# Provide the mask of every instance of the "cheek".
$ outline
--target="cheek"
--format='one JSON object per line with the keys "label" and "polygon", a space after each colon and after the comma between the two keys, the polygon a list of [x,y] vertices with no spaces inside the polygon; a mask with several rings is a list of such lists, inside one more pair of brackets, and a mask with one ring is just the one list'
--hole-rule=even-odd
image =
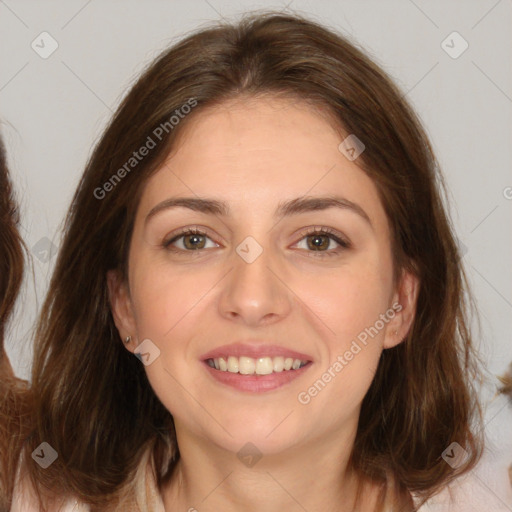
{"label": "cheek", "polygon": [[139,267],[144,270],[133,276],[134,281],[133,290],[134,305],[139,333],[142,336],[164,341],[171,335],[183,320],[194,314],[194,310],[200,305],[201,300],[211,290],[215,283],[214,277],[207,271],[200,272],[184,269],[170,270],[168,266],[152,262]]}
{"label": "cheek", "polygon": [[170,270],[168,265],[159,264],[154,262],[138,266],[145,270],[133,276],[133,294],[138,336],[140,340],[149,339],[158,347],[159,353],[158,358],[145,368],[150,384],[159,398],[173,414],[187,403],[189,407],[193,407],[194,403],[188,403],[190,398],[183,390],[183,384],[189,380],[194,365],[199,364],[194,348],[197,350],[196,340],[211,338],[212,331],[207,322],[205,307],[211,306],[211,293],[215,293],[215,285],[220,279],[206,268],[202,271],[186,269]]}
{"label": "cheek", "polygon": [[318,408],[322,405],[329,408],[333,403],[342,404],[345,412],[357,408],[364,397],[374,377],[381,355],[383,338],[387,324],[394,316],[388,301],[391,284],[391,271],[370,258],[366,262],[335,272],[329,277],[315,282],[315,286],[304,286],[300,293],[308,307],[319,317],[327,328],[323,329],[322,337],[325,341],[325,351],[321,363],[312,377],[299,402],[315,401]]}
{"label": "cheek", "polygon": [[362,332],[374,325],[390,306],[388,301],[391,288],[391,274],[380,266],[373,263],[339,269],[320,279],[317,277],[313,282],[309,280],[297,285],[298,294],[304,302],[323,322],[327,328],[326,332],[338,348],[342,349],[345,344]]}
{"label": "cheek", "polygon": [[137,328],[139,339],[150,339],[158,347],[159,355],[145,370],[151,386],[158,398],[171,413],[179,417],[180,411],[190,410],[196,406],[184,388],[189,388],[188,383],[191,360],[191,343],[200,333],[202,324],[201,317],[203,313],[201,298],[205,296],[213,285],[207,275],[188,272],[172,272],[153,263],[144,267],[147,269],[138,276],[134,276],[134,287],[137,291],[132,295],[137,298],[134,302],[137,321]]}

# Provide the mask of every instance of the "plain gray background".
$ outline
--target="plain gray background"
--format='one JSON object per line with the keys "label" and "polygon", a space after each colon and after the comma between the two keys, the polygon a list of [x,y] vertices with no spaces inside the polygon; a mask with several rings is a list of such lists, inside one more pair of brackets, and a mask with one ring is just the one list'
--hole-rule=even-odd
{"label": "plain gray background", "polygon": [[[450,211],[464,255],[463,259],[479,306],[483,328],[480,348],[492,382],[481,391],[486,407],[487,452],[478,468],[454,486],[458,505],[449,508],[454,511],[512,511],[512,493],[506,471],[512,460],[512,408],[503,397],[494,397],[497,374],[502,374],[512,360],[512,273],[511,212],[512,208],[511,139],[512,84],[511,0],[445,1],[405,0],[381,1],[296,1],[288,2],[289,8],[345,34],[361,47],[394,78],[422,119],[444,172],[450,195]],[[118,103],[145,65],[162,50],[190,31],[218,18],[235,19],[242,12],[257,9],[286,9],[286,3],[215,0],[171,1],[113,1],[99,0],[47,1],[0,0],[0,120],[9,162],[21,206],[23,236],[32,253],[33,269],[28,271],[17,309],[7,333],[7,349],[17,374],[27,379],[30,371],[32,327],[55,261],[62,221],[90,151]],[[444,494],[430,503],[427,510],[448,510]],[[59,47],[49,56],[43,54],[51,49],[52,39]]]}

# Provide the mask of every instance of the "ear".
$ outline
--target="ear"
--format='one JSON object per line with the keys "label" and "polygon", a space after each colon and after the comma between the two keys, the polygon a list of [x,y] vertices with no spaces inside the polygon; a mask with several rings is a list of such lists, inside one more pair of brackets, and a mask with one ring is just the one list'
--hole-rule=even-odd
{"label": "ear", "polygon": [[[136,322],[129,291],[127,283],[122,277],[120,271],[116,270],[111,270],[107,272],[107,281],[110,306],[114,321],[122,341],[125,347],[132,352],[137,345]],[[127,344],[125,340],[129,336],[133,339]]]}
{"label": "ear", "polygon": [[395,291],[392,298],[390,310],[395,311],[395,315],[387,325],[383,345],[384,349],[391,348],[402,342],[406,337],[410,329],[416,314],[416,307],[420,284],[419,279],[416,275],[403,269],[398,287]]}

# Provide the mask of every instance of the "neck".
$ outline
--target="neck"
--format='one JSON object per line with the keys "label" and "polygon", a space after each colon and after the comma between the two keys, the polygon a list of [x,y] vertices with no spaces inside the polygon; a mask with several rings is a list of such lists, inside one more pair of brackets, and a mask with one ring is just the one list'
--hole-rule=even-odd
{"label": "neck", "polygon": [[[331,440],[323,438],[296,446],[275,454],[266,454],[254,464],[249,458],[245,465],[235,453],[227,451],[212,442],[181,429],[178,422],[176,427],[180,456],[169,483],[163,488],[163,502],[166,510],[199,510],[206,512],[221,510],[225,512],[254,512],[258,511],[275,512],[286,510],[321,510],[333,512],[352,512],[358,484],[363,483],[349,467],[349,458],[355,435],[355,427],[341,440],[339,432],[333,433]],[[366,485],[363,494],[364,510],[373,510],[377,493]],[[337,444],[331,444],[335,438]]]}

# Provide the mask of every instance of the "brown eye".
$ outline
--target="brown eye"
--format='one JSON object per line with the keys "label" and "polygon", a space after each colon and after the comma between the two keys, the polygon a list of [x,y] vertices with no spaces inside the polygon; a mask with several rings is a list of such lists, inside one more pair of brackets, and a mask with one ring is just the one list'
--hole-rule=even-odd
{"label": "brown eye", "polygon": [[351,247],[351,244],[340,235],[335,234],[328,228],[317,229],[308,231],[302,233],[302,238],[299,243],[305,240],[305,247],[298,247],[303,248],[308,252],[318,253],[314,256],[330,256],[335,255]]}
{"label": "brown eye", "polygon": [[331,241],[333,241],[328,236],[320,234],[315,234],[307,237],[308,248],[318,251],[328,249]]}
{"label": "brown eye", "polygon": [[206,243],[204,235],[196,234],[191,234],[182,236],[183,240],[183,245],[188,249],[193,250],[205,248],[204,247]]}
{"label": "brown eye", "polygon": [[[182,251],[189,252],[208,248],[210,247],[206,247],[208,240],[212,241],[203,231],[196,229],[188,229],[190,230],[183,231],[172,239],[163,243],[164,247],[170,250]],[[213,241],[213,247],[218,246]]]}

